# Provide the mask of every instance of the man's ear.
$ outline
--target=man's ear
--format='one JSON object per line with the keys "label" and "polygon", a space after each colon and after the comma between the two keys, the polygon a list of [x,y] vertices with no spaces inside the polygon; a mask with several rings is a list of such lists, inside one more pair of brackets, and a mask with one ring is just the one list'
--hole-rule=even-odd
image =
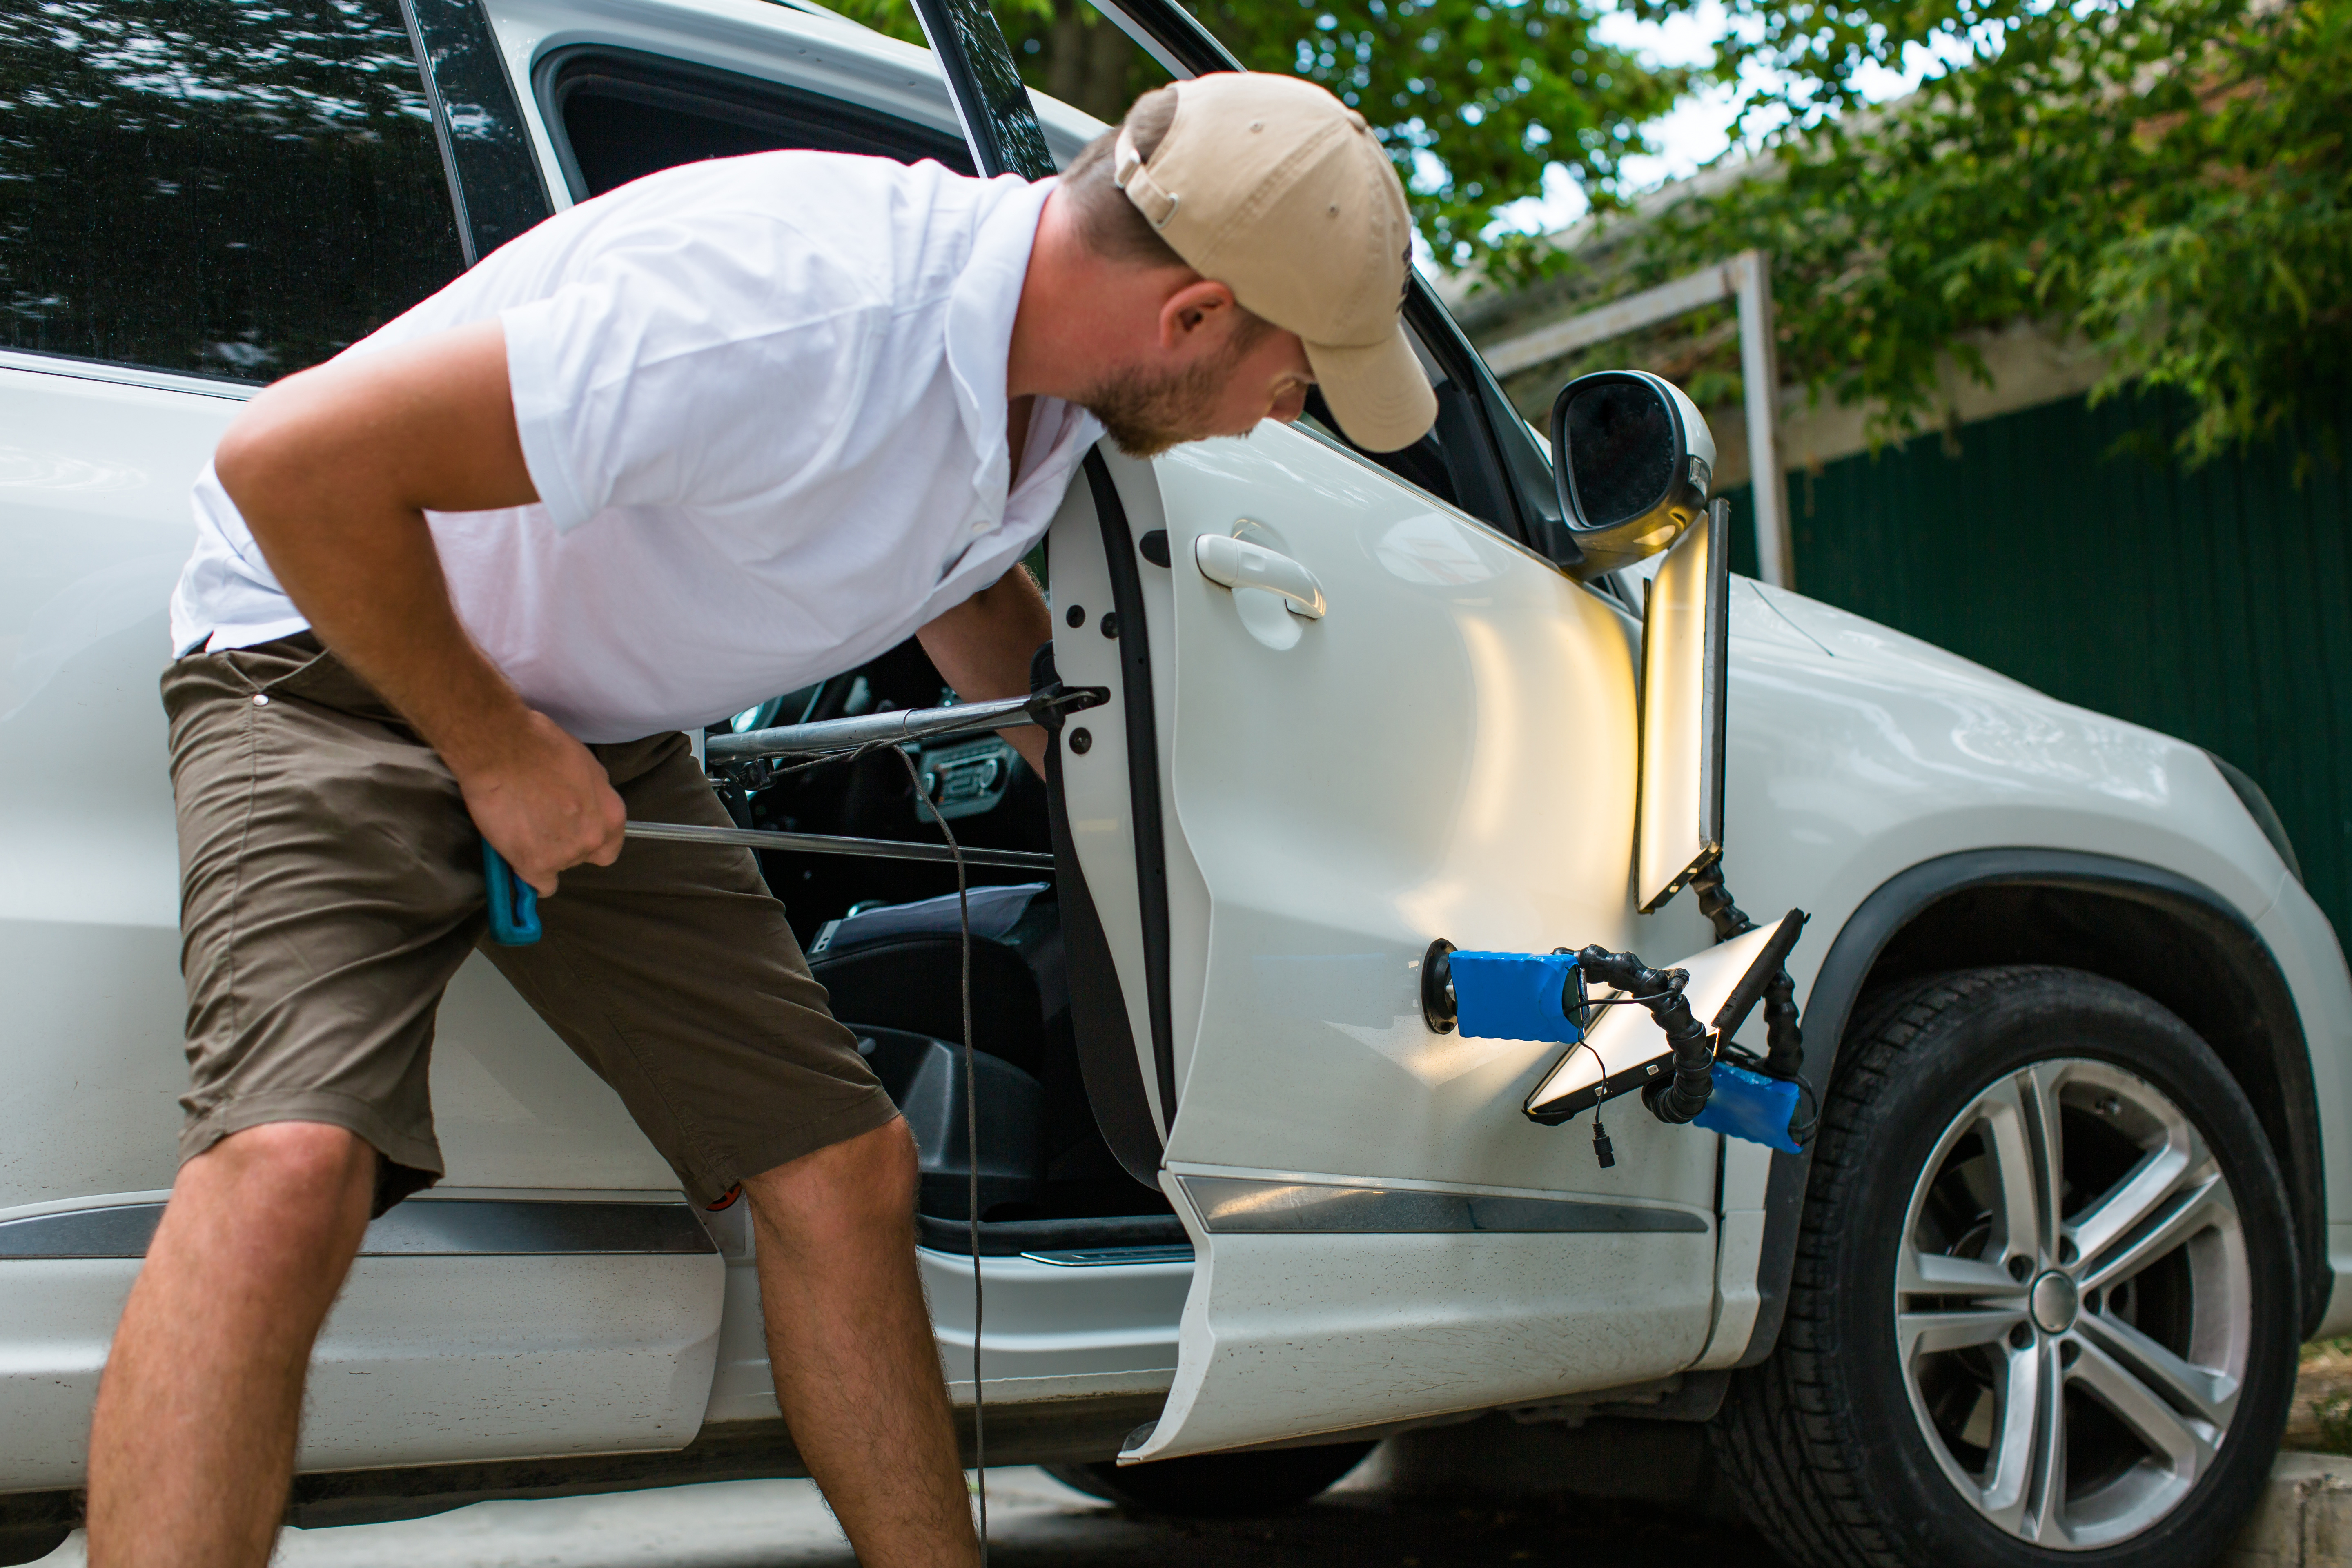
{"label": "man's ear", "polygon": [[1197,344],[1217,342],[1219,329],[1231,320],[1237,302],[1227,285],[1210,279],[1197,279],[1169,295],[1163,301],[1159,313],[1159,344],[1164,350],[1182,354]]}

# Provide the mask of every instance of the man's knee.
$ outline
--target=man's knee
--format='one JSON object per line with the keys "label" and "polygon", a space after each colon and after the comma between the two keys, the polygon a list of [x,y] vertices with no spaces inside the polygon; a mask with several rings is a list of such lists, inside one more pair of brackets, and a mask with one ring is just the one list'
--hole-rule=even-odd
{"label": "man's knee", "polygon": [[331,1231],[346,1226],[355,1204],[363,1209],[373,1191],[377,1155],[370,1143],[341,1126],[317,1122],[270,1122],[229,1134],[184,1165],[173,1201],[194,1200],[201,1206],[233,1205],[253,1218],[264,1215],[297,1229]]}
{"label": "man's knee", "polygon": [[878,1226],[910,1226],[918,1180],[918,1156],[911,1134],[904,1120],[895,1119],[884,1126],[746,1179],[744,1188],[762,1223],[797,1235],[839,1227],[865,1230]]}

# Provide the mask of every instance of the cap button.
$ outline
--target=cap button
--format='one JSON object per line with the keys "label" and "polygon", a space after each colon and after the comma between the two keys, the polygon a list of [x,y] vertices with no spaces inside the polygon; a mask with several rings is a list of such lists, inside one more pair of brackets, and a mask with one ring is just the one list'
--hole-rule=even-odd
{"label": "cap button", "polygon": [[1346,111],[1347,119],[1353,128],[1361,131],[1369,129],[1365,117],[1358,110],[1350,109]]}

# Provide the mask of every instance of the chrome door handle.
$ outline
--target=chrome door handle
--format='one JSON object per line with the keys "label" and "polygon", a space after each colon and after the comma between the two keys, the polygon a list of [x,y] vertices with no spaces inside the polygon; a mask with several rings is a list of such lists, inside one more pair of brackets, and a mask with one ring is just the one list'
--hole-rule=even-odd
{"label": "chrome door handle", "polygon": [[1321,618],[1328,608],[1319,582],[1310,570],[1293,558],[1243,539],[1215,534],[1202,534],[1196,539],[1194,552],[1197,566],[1204,578],[1229,588],[1254,587],[1280,595],[1294,612],[1309,618]]}

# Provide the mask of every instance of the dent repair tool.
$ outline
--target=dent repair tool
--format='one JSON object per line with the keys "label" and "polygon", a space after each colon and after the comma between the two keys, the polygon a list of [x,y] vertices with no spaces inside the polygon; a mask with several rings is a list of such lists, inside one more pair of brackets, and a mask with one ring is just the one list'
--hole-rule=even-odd
{"label": "dent repair tool", "polygon": [[[1056,683],[1028,697],[898,710],[718,736],[707,742],[707,768],[715,776],[737,778],[755,788],[770,780],[778,756],[837,762],[878,748],[1033,724],[1055,728],[1065,714],[1100,705],[1110,694],[1100,688],[1065,688]],[[1053,871],[1053,857],[1043,853],[727,826],[632,821],[624,826],[629,838],[746,847],[757,849],[832,854]],[[543,935],[536,892],[485,838],[482,843],[491,935],[502,946],[530,945]]]}

